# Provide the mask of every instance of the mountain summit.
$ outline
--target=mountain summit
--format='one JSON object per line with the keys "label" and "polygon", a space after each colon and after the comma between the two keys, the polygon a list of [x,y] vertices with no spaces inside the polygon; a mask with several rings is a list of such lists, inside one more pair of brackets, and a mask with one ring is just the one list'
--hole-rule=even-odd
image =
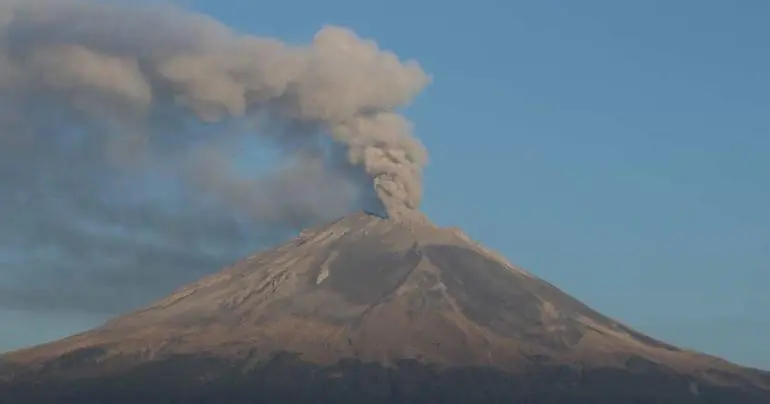
{"label": "mountain summit", "polygon": [[439,229],[417,213],[390,219],[362,212],[305,232],[276,248],[249,257],[140,310],[116,318],[91,331],[0,357],[0,403],[138,402],[425,403],[709,403],[770,403],[770,373],[741,367],[725,361],[660,342],[608,318],[474,242],[458,229]]}

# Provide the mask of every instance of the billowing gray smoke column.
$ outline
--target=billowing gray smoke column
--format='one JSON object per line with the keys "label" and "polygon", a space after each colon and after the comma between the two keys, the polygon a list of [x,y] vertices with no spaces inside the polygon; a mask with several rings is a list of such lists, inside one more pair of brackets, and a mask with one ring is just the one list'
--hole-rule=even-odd
{"label": "billowing gray smoke column", "polygon": [[[238,34],[211,18],[172,7],[119,5],[96,1],[42,0],[0,1],[0,210],[5,222],[0,234],[0,271],[17,275],[0,278],[0,305],[25,301],[17,285],[22,284],[36,297],[43,272],[63,281],[78,272],[82,282],[123,274],[110,284],[142,283],[140,272],[169,273],[185,266],[210,265],[235,253],[227,247],[254,237],[254,227],[264,237],[302,227],[368,203],[371,193],[391,217],[418,210],[422,195],[422,170],[427,158],[425,148],[411,135],[411,124],[398,112],[431,81],[416,62],[404,62],[344,28],[324,26],[307,46],[291,46],[274,39]],[[274,152],[269,162],[252,161],[260,173],[249,176],[249,158],[243,155],[249,137],[258,137],[255,143]],[[90,301],[79,306],[100,305],[69,288],[62,300]],[[239,218],[249,221],[250,228],[244,229]],[[53,297],[46,305],[61,304]]]}

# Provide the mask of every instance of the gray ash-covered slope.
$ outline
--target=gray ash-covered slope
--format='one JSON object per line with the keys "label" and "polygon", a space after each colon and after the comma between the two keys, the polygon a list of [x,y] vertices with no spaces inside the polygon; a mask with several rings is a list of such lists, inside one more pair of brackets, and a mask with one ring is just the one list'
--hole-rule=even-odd
{"label": "gray ash-covered slope", "polygon": [[475,243],[458,230],[437,228],[419,216],[387,219],[360,212],[305,233],[279,247],[244,259],[143,309],[115,319],[89,332],[0,357],[0,402],[197,402],[430,403],[434,402],[589,403],[770,403],[770,374],[662,343],[604,316]]}

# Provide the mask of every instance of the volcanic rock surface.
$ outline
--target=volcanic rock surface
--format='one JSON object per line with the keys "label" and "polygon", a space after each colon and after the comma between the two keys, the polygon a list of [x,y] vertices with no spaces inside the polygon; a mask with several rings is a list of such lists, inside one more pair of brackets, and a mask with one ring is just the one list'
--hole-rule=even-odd
{"label": "volcanic rock surface", "polygon": [[689,403],[770,404],[770,373],[741,367],[720,359],[675,347],[641,334],[597,312],[476,243],[456,229],[439,229],[417,214],[392,220],[360,212],[310,231],[274,249],[251,256],[138,311],[114,319],[93,330],[51,343],[0,356],[0,403],[164,402],[259,403],[613,403]]}

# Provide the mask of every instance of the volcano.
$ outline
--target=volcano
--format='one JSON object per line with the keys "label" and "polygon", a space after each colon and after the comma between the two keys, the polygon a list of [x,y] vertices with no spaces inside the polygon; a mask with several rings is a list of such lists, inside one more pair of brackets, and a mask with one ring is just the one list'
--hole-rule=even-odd
{"label": "volcano", "polygon": [[419,215],[394,219],[361,212],[305,232],[274,249],[255,254],[135,312],[120,316],[93,330],[51,343],[0,356],[0,403],[133,403],[137,402],[284,403],[613,403],[685,403],[770,404],[770,373],[741,367],[720,359],[679,348],[651,338],[597,312],[548,283],[511,264],[502,257],[472,241],[461,230],[438,228]]}

